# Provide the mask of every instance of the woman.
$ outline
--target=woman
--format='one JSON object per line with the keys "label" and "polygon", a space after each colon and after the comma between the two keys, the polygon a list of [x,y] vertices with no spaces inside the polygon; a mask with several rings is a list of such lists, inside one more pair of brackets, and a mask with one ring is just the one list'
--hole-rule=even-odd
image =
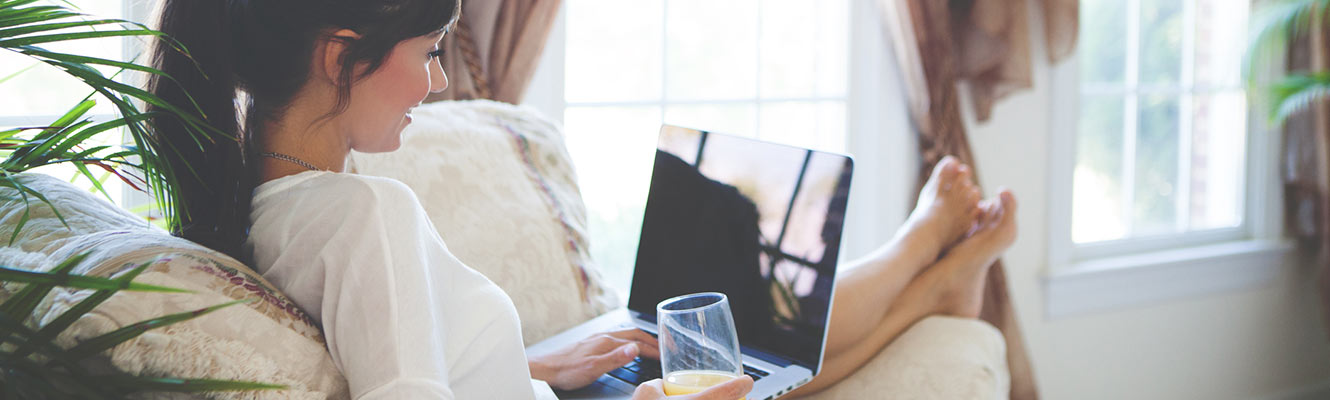
{"label": "woman", "polygon": [[[410,190],[397,181],[339,173],[348,151],[381,152],[396,149],[411,108],[446,85],[436,44],[458,16],[460,4],[449,0],[167,0],[160,10],[160,29],[186,48],[187,54],[161,45],[154,52],[154,66],[172,77],[148,82],[151,91],[174,105],[198,104],[201,119],[237,139],[195,143],[179,121],[165,117],[152,122],[160,146],[181,175],[179,188],[187,208],[176,231],[182,236],[251,263],[322,325],[333,360],[346,376],[353,398],[535,398],[537,394],[552,395],[543,382],[530,380],[515,309],[501,289],[450,255]],[[734,399],[752,387],[745,377],[694,397],[700,399]],[[636,399],[663,398],[659,382],[643,386]]]}
{"label": "woman", "polygon": [[[322,325],[333,360],[347,378],[353,398],[528,398],[550,394],[545,382],[564,389],[584,385],[612,366],[655,351],[650,337],[631,330],[593,337],[551,357],[527,361],[511,301],[492,283],[454,258],[433,229],[414,194],[398,181],[341,173],[348,151],[381,152],[397,149],[411,110],[428,94],[447,88],[436,44],[456,19],[461,6],[454,0],[165,0],[162,5],[159,28],[188,49],[186,54],[161,45],[154,52],[153,65],[170,76],[149,81],[149,90],[172,104],[199,106],[201,119],[238,140],[194,141],[179,120],[164,117],[152,121],[158,144],[180,176],[179,191],[186,206],[177,234],[250,263]],[[826,386],[847,375],[912,322],[931,312],[968,314],[982,284],[983,263],[1011,243],[998,233],[1015,230],[998,202],[981,212],[962,166],[949,161],[932,184],[935,194],[925,196],[909,230],[854,274],[862,278],[842,289],[874,304],[852,304],[837,295],[828,350],[833,357],[814,385]],[[753,381],[744,376],[688,398],[733,400],[749,390]],[[969,234],[957,249],[969,245],[976,255],[949,263],[955,250],[926,272],[920,273],[944,248]],[[635,399],[663,398],[658,380],[639,386]],[[968,233],[976,219],[987,223]],[[953,303],[963,307],[951,309],[936,306]],[[862,316],[847,324],[849,312]]]}

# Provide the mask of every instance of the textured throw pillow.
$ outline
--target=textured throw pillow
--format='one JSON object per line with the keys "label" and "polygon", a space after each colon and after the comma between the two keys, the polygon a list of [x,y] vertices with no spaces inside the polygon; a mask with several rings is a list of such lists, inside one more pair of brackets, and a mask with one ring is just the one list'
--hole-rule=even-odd
{"label": "textured throw pillow", "polygon": [[525,342],[531,344],[603,313],[619,305],[615,292],[605,286],[589,255],[587,245],[586,214],[560,128],[530,109],[489,100],[429,103],[416,109],[412,124],[404,131],[401,149],[391,153],[350,155],[350,169],[357,173],[394,178],[414,189],[429,217],[453,253],[467,265],[488,277],[510,295],[519,313]]}
{"label": "textured throw pillow", "polygon": [[[186,294],[119,292],[57,337],[57,343],[68,348],[79,342],[134,323],[169,314],[190,311],[234,300],[256,298],[252,303],[233,306],[193,320],[157,329],[116,347],[106,353],[111,365],[122,371],[141,375],[257,381],[288,385],[289,390],[210,393],[202,397],[221,399],[336,399],[349,397],[345,381],[331,360],[317,325],[308,316],[257,274],[235,260],[169,234],[87,192],[47,175],[23,174],[17,179],[51,199],[69,226],[63,225],[46,205],[33,199],[29,220],[14,245],[0,248],[0,266],[47,271],[70,256],[90,250],[90,256],[73,269],[76,274],[113,277],[144,263],[152,264],[134,281],[191,290]],[[88,290],[56,289],[35,311],[28,322],[35,327],[45,325],[92,293]],[[26,208],[13,190],[0,187],[0,232],[10,233]],[[0,285],[0,301],[9,297],[20,285]]]}

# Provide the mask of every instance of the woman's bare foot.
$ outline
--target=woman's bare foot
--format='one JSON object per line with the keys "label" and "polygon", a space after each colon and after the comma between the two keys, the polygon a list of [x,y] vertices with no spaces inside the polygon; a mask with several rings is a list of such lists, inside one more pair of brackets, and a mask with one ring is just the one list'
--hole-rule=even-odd
{"label": "woman's bare foot", "polygon": [[902,231],[905,236],[904,241],[921,252],[926,260],[936,260],[943,250],[949,248],[970,233],[982,211],[979,206],[981,192],[973,183],[969,167],[951,156],[945,156],[935,167],[929,179],[922,189],[916,206],[908,218]]}
{"label": "woman's bare foot", "polygon": [[951,248],[943,258],[923,272],[918,279],[932,288],[931,292],[937,313],[963,317],[977,317],[982,309],[984,291],[988,269],[1013,243],[1017,234],[1015,216],[1017,205],[1013,193],[1003,189],[996,198],[983,201],[981,207],[983,211],[972,234]]}

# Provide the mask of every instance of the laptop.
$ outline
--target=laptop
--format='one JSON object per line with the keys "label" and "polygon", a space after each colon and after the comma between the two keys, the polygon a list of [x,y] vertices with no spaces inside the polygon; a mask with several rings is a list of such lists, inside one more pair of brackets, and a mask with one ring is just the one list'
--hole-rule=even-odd
{"label": "laptop", "polygon": [[[744,361],[744,371],[756,382],[747,399],[773,399],[809,382],[821,367],[853,164],[849,156],[771,143],[747,138],[667,125],[660,132],[627,307],[606,314],[526,348],[529,355],[547,354],[597,333],[634,326],[654,335],[657,330],[655,311],[658,302],[678,295],[701,292],[723,292],[729,298]],[[660,361],[643,357],[606,374],[586,388],[557,394],[562,399],[628,399],[639,383],[661,377]]]}

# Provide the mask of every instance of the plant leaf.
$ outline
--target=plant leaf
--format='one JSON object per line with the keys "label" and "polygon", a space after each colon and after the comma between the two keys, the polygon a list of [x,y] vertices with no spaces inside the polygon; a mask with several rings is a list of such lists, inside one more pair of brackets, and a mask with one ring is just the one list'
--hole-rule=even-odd
{"label": "plant leaf", "polygon": [[[76,321],[119,291],[118,289],[103,289],[97,291],[64,312],[58,317],[41,328],[33,335],[28,346],[23,346],[13,353],[15,357],[25,357],[34,350],[34,346],[48,343]],[[158,261],[157,260],[146,262],[116,278],[117,281],[126,283],[133,280],[150,266]]]}
{"label": "plant leaf", "polygon": [[61,42],[76,40],[112,37],[139,36],[158,36],[163,35],[159,32],[148,30],[136,29],[134,30],[90,31],[43,35],[36,35],[10,39],[0,40],[0,48],[13,48],[21,46],[28,46],[37,44]]}
{"label": "plant leaf", "polygon": [[1274,85],[1273,89],[1274,95],[1274,108],[1271,115],[1272,121],[1276,124],[1282,124],[1290,116],[1313,105],[1319,101],[1330,98],[1330,72],[1321,72],[1307,75],[1297,74],[1287,76]]}
{"label": "plant leaf", "polygon": [[[77,27],[88,27],[104,25],[118,25],[121,20],[115,19],[102,19],[98,20],[87,20],[67,22],[55,22],[40,24],[24,24],[21,26],[10,28],[0,29],[0,38],[16,38],[20,36],[34,33],[52,31]],[[48,20],[53,20],[56,18],[52,18]]]}
{"label": "plant leaf", "polygon": [[1250,20],[1247,48],[1247,56],[1243,58],[1242,70],[1248,81],[1254,84],[1255,76],[1252,70],[1263,67],[1270,60],[1280,60],[1286,55],[1288,42],[1291,38],[1306,32],[1310,28],[1313,17],[1324,16],[1330,0],[1278,0],[1265,2],[1262,7]]}
{"label": "plant leaf", "polygon": [[[12,297],[0,305],[0,313],[17,317],[30,315],[35,307],[56,285],[46,283],[30,283]],[[46,273],[62,277],[69,276],[69,271],[88,257],[89,252],[84,252],[66,259]]]}
{"label": "plant leaf", "polygon": [[73,360],[81,360],[89,356],[100,353],[128,340],[135,338],[149,330],[193,319],[221,309],[239,304],[254,302],[258,298],[249,298],[220,304],[188,312],[178,313],[136,323],[90,339],[70,349],[66,356]]}
{"label": "plant leaf", "polygon": [[37,146],[22,148],[13,152],[4,161],[7,169],[21,166],[30,161],[35,154],[40,155],[46,150],[58,144],[50,139],[82,117],[95,106],[96,102],[92,100],[84,100],[49,125],[53,128],[42,130],[29,143],[41,143]]}
{"label": "plant leaf", "polygon": [[105,278],[76,275],[59,275],[40,272],[26,271],[0,266],[0,280],[29,283],[52,284],[56,286],[86,289],[116,289],[130,291],[176,293],[194,293],[188,290],[129,282],[120,282]]}
{"label": "plant leaf", "polygon": [[17,180],[14,175],[10,174],[6,171],[0,170],[4,178],[0,183],[0,187],[9,187],[17,190],[24,204],[24,213],[19,221],[16,225],[9,241],[9,245],[13,245],[19,234],[28,221],[30,216],[31,206],[29,195],[35,197],[47,205],[64,226],[68,228],[68,224],[56,207],[43,195],[39,192],[28,187]]}
{"label": "plant leaf", "polygon": [[0,84],[1,84],[14,78],[34,68],[41,63],[35,63],[19,70],[9,75],[0,78]]}
{"label": "plant leaf", "polygon": [[286,385],[263,383],[207,379],[186,379],[127,376],[108,377],[104,382],[127,392],[152,392],[156,391],[185,392],[236,391],[259,390],[271,390],[288,389]]}

